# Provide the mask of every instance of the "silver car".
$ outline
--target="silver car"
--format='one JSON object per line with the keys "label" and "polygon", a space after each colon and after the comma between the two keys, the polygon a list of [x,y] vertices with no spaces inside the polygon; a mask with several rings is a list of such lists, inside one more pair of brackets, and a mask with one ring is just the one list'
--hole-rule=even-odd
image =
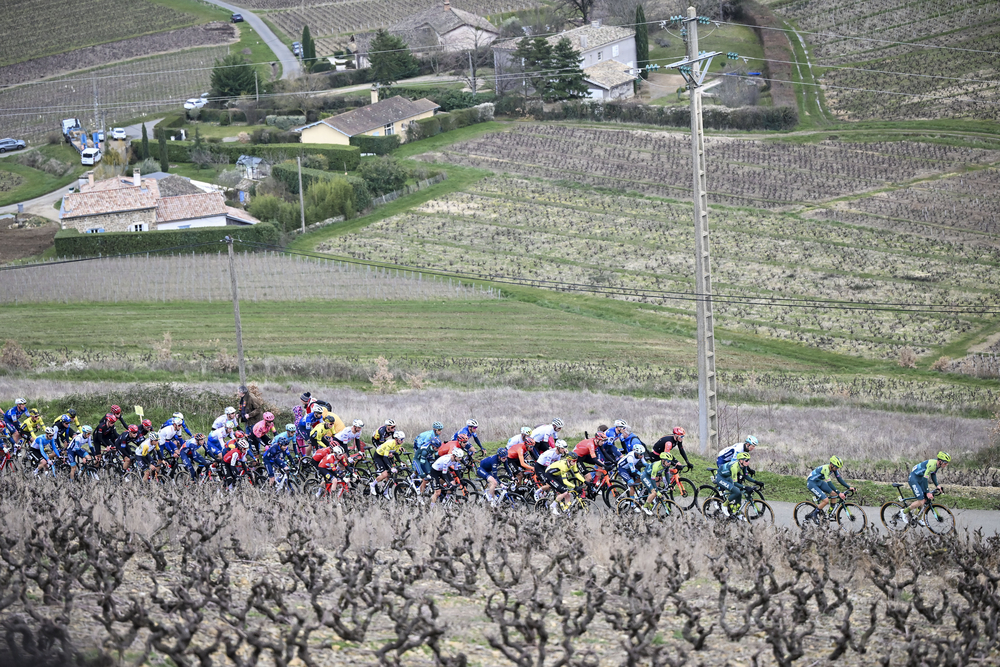
{"label": "silver car", "polygon": [[11,138],[0,139],[0,153],[4,153],[8,151],[17,150],[26,148],[26,142],[22,140],[18,140]]}

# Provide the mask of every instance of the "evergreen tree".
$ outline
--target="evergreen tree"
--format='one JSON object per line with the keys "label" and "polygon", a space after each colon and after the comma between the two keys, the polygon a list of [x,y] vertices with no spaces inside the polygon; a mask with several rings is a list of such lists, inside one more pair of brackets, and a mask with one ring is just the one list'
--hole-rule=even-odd
{"label": "evergreen tree", "polygon": [[515,64],[520,63],[525,78],[536,94],[543,99],[547,99],[552,81],[553,50],[547,39],[540,36],[530,38],[526,36],[520,40],[512,55]]}
{"label": "evergreen tree", "polygon": [[149,145],[146,124],[142,122],[141,127],[142,127],[141,134],[141,142],[140,159],[144,160],[149,158]]}
{"label": "evergreen tree", "polygon": [[169,171],[169,165],[167,144],[166,137],[166,129],[162,128],[159,134],[159,151],[160,171],[165,173]]}
{"label": "evergreen tree", "polygon": [[[635,21],[635,39],[637,58],[637,66],[642,69],[648,64],[649,56],[648,29],[642,4],[638,4],[636,8]],[[640,76],[644,79],[648,78],[648,73],[644,70],[640,69]]]}
{"label": "evergreen tree", "polygon": [[420,64],[410,51],[406,43],[399,37],[380,29],[370,44],[368,58],[371,64],[374,81],[384,87],[389,86],[402,79],[419,75]]}
{"label": "evergreen tree", "polygon": [[303,64],[307,70],[311,68],[316,59],[315,48],[315,43],[311,37],[311,33],[308,25],[304,25],[302,35],[301,44]]}
{"label": "evergreen tree", "polygon": [[582,60],[580,52],[573,49],[572,45],[568,38],[561,38],[552,51],[551,67],[554,77],[551,81],[547,92],[546,101],[555,101],[588,97],[588,87],[584,80],[583,72],[580,66]]}
{"label": "evergreen tree", "polygon": [[255,92],[256,79],[254,67],[247,62],[242,55],[234,53],[226,56],[222,61],[217,60],[211,74],[211,85],[214,97],[235,98],[245,94],[251,94]]}

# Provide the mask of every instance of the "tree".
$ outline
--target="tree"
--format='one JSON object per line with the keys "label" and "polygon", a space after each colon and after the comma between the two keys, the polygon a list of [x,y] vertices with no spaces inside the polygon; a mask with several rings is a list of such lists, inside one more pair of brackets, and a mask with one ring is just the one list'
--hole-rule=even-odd
{"label": "tree", "polygon": [[311,38],[311,33],[308,25],[304,25],[302,35],[301,41],[302,57],[304,65],[308,71],[316,61],[315,41]]}
{"label": "tree", "polygon": [[320,180],[311,185],[305,194],[306,218],[308,222],[316,222],[339,216],[349,219],[354,216],[354,191],[350,183],[344,177],[327,180]]}
{"label": "tree", "polygon": [[561,38],[552,51],[552,61],[551,70],[556,74],[550,85],[548,101],[583,98],[588,96],[588,87],[584,81],[583,72],[580,66],[582,60],[580,52],[573,49],[572,45],[568,38]]}
{"label": "tree", "polygon": [[560,4],[566,6],[570,11],[575,13],[577,12],[581,15],[582,19],[585,24],[589,22],[591,13],[593,9],[595,0],[558,0]]}
{"label": "tree", "polygon": [[639,4],[636,8],[635,13],[635,39],[637,59],[637,65],[640,69],[639,75],[644,79],[648,77],[648,73],[643,69],[648,63],[649,57],[648,26],[646,22],[643,5]]}
{"label": "tree", "polygon": [[399,80],[419,74],[419,63],[410,51],[406,43],[399,37],[380,29],[370,44],[369,55],[373,76],[373,80],[382,86],[390,86]]}
{"label": "tree", "polygon": [[241,54],[230,54],[221,60],[217,60],[211,74],[211,85],[214,96],[225,98],[237,98],[242,95],[255,93],[256,79],[254,67],[248,63]]}
{"label": "tree", "polygon": [[525,81],[527,81],[537,94],[544,99],[549,95],[548,91],[552,77],[551,69],[553,57],[552,46],[545,37],[538,36],[533,38],[525,37],[521,39],[512,54],[513,61],[521,63]]}
{"label": "tree", "polygon": [[149,145],[146,124],[142,122],[141,127],[142,127],[141,134],[141,144],[140,157],[143,161],[149,158]]}
{"label": "tree", "polygon": [[384,157],[362,162],[357,171],[358,175],[367,183],[369,188],[374,195],[382,195],[402,188],[405,184],[408,174],[406,168],[393,158]]}
{"label": "tree", "polygon": [[166,131],[164,128],[159,134],[159,149],[160,171],[165,173],[169,171],[169,163],[166,136]]}

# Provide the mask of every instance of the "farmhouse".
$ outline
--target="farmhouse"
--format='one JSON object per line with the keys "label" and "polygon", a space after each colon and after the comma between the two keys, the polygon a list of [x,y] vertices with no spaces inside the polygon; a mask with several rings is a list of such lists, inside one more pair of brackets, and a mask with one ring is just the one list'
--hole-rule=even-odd
{"label": "farmhouse", "polygon": [[168,176],[163,179],[143,178],[137,170],[132,178],[116,178],[95,182],[91,173],[89,182],[81,187],[79,192],[65,196],[59,213],[63,228],[72,228],[84,233],[144,231],[235,225],[251,225],[260,222],[242,210],[227,206],[222,192],[203,192],[184,180]]}
{"label": "farmhouse", "polygon": [[634,96],[634,86],[633,82],[636,76],[631,73],[631,69],[616,59],[602,61],[583,69],[584,79],[588,86],[588,94],[591,99],[606,101],[626,99]]}
{"label": "farmhouse", "polygon": [[[621,70],[631,69],[635,66],[636,58],[635,33],[634,29],[618,26],[603,26],[599,20],[592,23],[548,37],[547,41],[554,47],[563,37],[569,40],[573,49],[579,52],[581,57],[581,68],[585,70],[607,60],[614,60],[621,64]],[[519,39],[507,39],[493,43],[494,66],[497,74],[516,71],[516,65],[512,59],[512,52],[516,50]],[[595,81],[591,87],[591,97],[604,100],[603,91],[611,91]],[[506,80],[509,86],[510,78],[496,77],[497,94],[504,92],[501,87]],[[611,79],[605,75],[603,68],[597,75],[604,83],[609,83]],[[601,95],[594,94],[601,90]]]}
{"label": "farmhouse", "polygon": [[401,141],[406,141],[405,128],[409,122],[433,116],[439,105],[425,98],[414,101],[398,96],[379,101],[377,87],[372,87],[372,104],[300,127],[291,130],[301,134],[301,143],[330,144],[349,145],[351,136],[367,135],[372,136],[399,136]]}
{"label": "farmhouse", "polygon": [[[492,43],[501,32],[487,20],[474,14],[452,7],[449,0],[443,0],[443,4],[438,4],[410,16],[389,28],[387,32],[402,38],[413,52],[419,52],[426,49],[433,49],[437,52],[462,51],[484,47]],[[352,36],[351,45],[355,53],[356,66],[360,69],[371,65],[368,58],[369,45],[375,33],[364,33]]]}

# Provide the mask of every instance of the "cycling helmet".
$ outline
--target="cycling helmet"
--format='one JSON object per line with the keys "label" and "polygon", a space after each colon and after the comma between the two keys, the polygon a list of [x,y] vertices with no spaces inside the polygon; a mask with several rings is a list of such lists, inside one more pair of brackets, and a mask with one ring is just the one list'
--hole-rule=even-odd
{"label": "cycling helmet", "polygon": [[756,447],[758,444],[758,439],[752,435],[748,435],[745,440],[743,444]]}
{"label": "cycling helmet", "polygon": [[156,431],[149,433],[148,438],[150,440],[157,441],[158,443],[159,439],[159,435]]}
{"label": "cycling helmet", "polygon": [[568,459],[572,462],[578,461],[579,455],[574,452],[570,452],[568,455]]}
{"label": "cycling helmet", "polygon": [[497,450],[497,457],[500,459],[504,459],[506,458],[508,453],[508,449],[505,447],[503,447]]}
{"label": "cycling helmet", "polygon": [[628,428],[628,424],[625,420],[619,419],[615,421],[614,426],[617,428]]}
{"label": "cycling helmet", "polygon": [[107,417],[107,424],[108,426],[112,426],[117,423],[118,419],[114,415]]}
{"label": "cycling helmet", "polygon": [[286,432],[293,433],[295,432],[296,428],[295,424],[293,423],[287,423],[285,427]]}
{"label": "cycling helmet", "polygon": [[384,421],[384,426],[389,427],[395,427],[396,425],[395,421],[392,419],[388,419]]}
{"label": "cycling helmet", "polygon": [[182,426],[184,420],[179,418],[175,417],[171,420],[171,422],[174,426],[178,427]]}
{"label": "cycling helmet", "polygon": [[364,422],[363,421],[359,419],[355,419],[354,421],[353,419],[352,427],[361,428],[365,427],[364,426]]}
{"label": "cycling helmet", "polygon": [[745,460],[749,461],[751,457],[749,453],[745,452],[740,452],[742,453],[737,454],[736,459],[739,460]]}
{"label": "cycling helmet", "polygon": [[75,409],[71,408],[67,411],[67,414],[72,418],[73,418],[77,416],[77,412]]}
{"label": "cycling helmet", "polygon": [[93,431],[92,427],[88,425],[84,425],[83,427],[82,425],[81,431],[84,435],[88,435],[92,433]]}
{"label": "cycling helmet", "polygon": [[598,430],[594,435],[594,439],[599,441],[602,440],[606,440],[607,438],[606,433],[603,431]]}
{"label": "cycling helmet", "polygon": [[202,441],[207,440],[205,434],[201,433],[196,433],[193,438],[197,441]]}
{"label": "cycling helmet", "polygon": [[344,454],[344,451],[342,447],[338,446],[335,446],[330,449],[331,453],[336,456],[340,456]]}
{"label": "cycling helmet", "polygon": [[673,429],[673,435],[676,437],[683,437],[686,435],[686,431],[681,427],[678,426]]}
{"label": "cycling helmet", "polygon": [[36,417],[40,414],[38,409],[37,408],[33,408],[29,410],[29,416]]}
{"label": "cycling helmet", "polygon": [[564,423],[562,419],[558,418],[554,418],[552,421],[552,425],[556,430],[561,429],[564,427]]}
{"label": "cycling helmet", "polygon": [[443,428],[443,424],[439,421],[435,421],[432,425],[432,430],[436,430],[435,431],[444,429]]}
{"label": "cycling helmet", "polygon": [[112,405],[110,409],[110,412],[116,416],[116,417],[121,415],[122,410],[121,409],[118,405]]}
{"label": "cycling helmet", "polygon": [[939,451],[936,458],[940,461],[949,462],[951,461],[951,456],[947,453],[943,451]]}
{"label": "cycling helmet", "polygon": [[231,415],[235,415],[237,411],[236,410],[235,408],[230,406],[225,408],[224,414],[228,416]]}
{"label": "cycling helmet", "polygon": [[184,420],[184,416],[183,413],[179,412],[174,412],[176,413],[173,413],[172,417],[176,419],[180,419],[182,421]]}
{"label": "cycling helmet", "polygon": [[245,438],[241,438],[237,440],[237,446],[241,449],[247,449],[249,445],[248,441]]}
{"label": "cycling helmet", "polygon": [[530,435],[532,431],[531,427],[526,426],[522,426],[519,432],[523,435]]}
{"label": "cycling helmet", "polygon": [[660,454],[660,461],[672,461],[676,459],[672,451],[665,451]]}
{"label": "cycling helmet", "polygon": [[246,435],[243,431],[239,430],[235,430],[232,435],[236,439],[242,439],[246,437]]}
{"label": "cycling helmet", "polygon": [[26,399],[24,398],[17,398],[15,401],[15,405],[26,405]]}
{"label": "cycling helmet", "polygon": [[467,435],[463,433],[458,433],[456,437],[456,440],[460,443],[464,443],[468,441],[468,435]]}
{"label": "cycling helmet", "polygon": [[401,430],[398,430],[394,431],[393,436],[396,440],[401,441],[405,440],[405,432]]}
{"label": "cycling helmet", "polygon": [[558,439],[555,443],[555,447],[558,449],[567,449],[567,445],[566,441],[562,439]]}
{"label": "cycling helmet", "polygon": [[72,419],[68,414],[64,414],[60,419],[60,421],[64,424],[70,424],[72,420]]}
{"label": "cycling helmet", "polygon": [[460,459],[464,457],[465,453],[463,449],[459,448],[454,448],[451,453],[453,458]]}
{"label": "cycling helmet", "polygon": [[[148,430],[152,428],[152,423],[150,419],[145,419],[141,421],[141,425],[144,429]],[[115,423],[112,421],[113,417],[109,418],[109,423]]]}
{"label": "cycling helmet", "polygon": [[45,435],[50,438],[54,436],[55,434],[55,429],[52,427],[46,427],[44,431]]}
{"label": "cycling helmet", "polygon": [[477,420],[473,419],[469,419],[466,423],[466,426],[472,428],[478,428],[479,424]]}
{"label": "cycling helmet", "polygon": [[843,462],[839,457],[834,455],[829,458],[829,464],[835,467],[839,468],[843,467]]}
{"label": "cycling helmet", "polygon": [[133,425],[128,425],[127,430],[128,433],[132,435],[137,435],[139,431],[139,427],[137,425],[131,424]]}
{"label": "cycling helmet", "polygon": [[323,417],[324,421],[330,423],[334,423],[336,419],[334,415],[332,413],[328,413]]}
{"label": "cycling helmet", "polygon": [[646,449],[644,445],[638,444],[632,449],[632,453],[638,456],[642,456],[646,453]]}
{"label": "cycling helmet", "polygon": [[265,422],[273,422],[275,418],[272,412],[266,412],[263,414],[263,418]]}

